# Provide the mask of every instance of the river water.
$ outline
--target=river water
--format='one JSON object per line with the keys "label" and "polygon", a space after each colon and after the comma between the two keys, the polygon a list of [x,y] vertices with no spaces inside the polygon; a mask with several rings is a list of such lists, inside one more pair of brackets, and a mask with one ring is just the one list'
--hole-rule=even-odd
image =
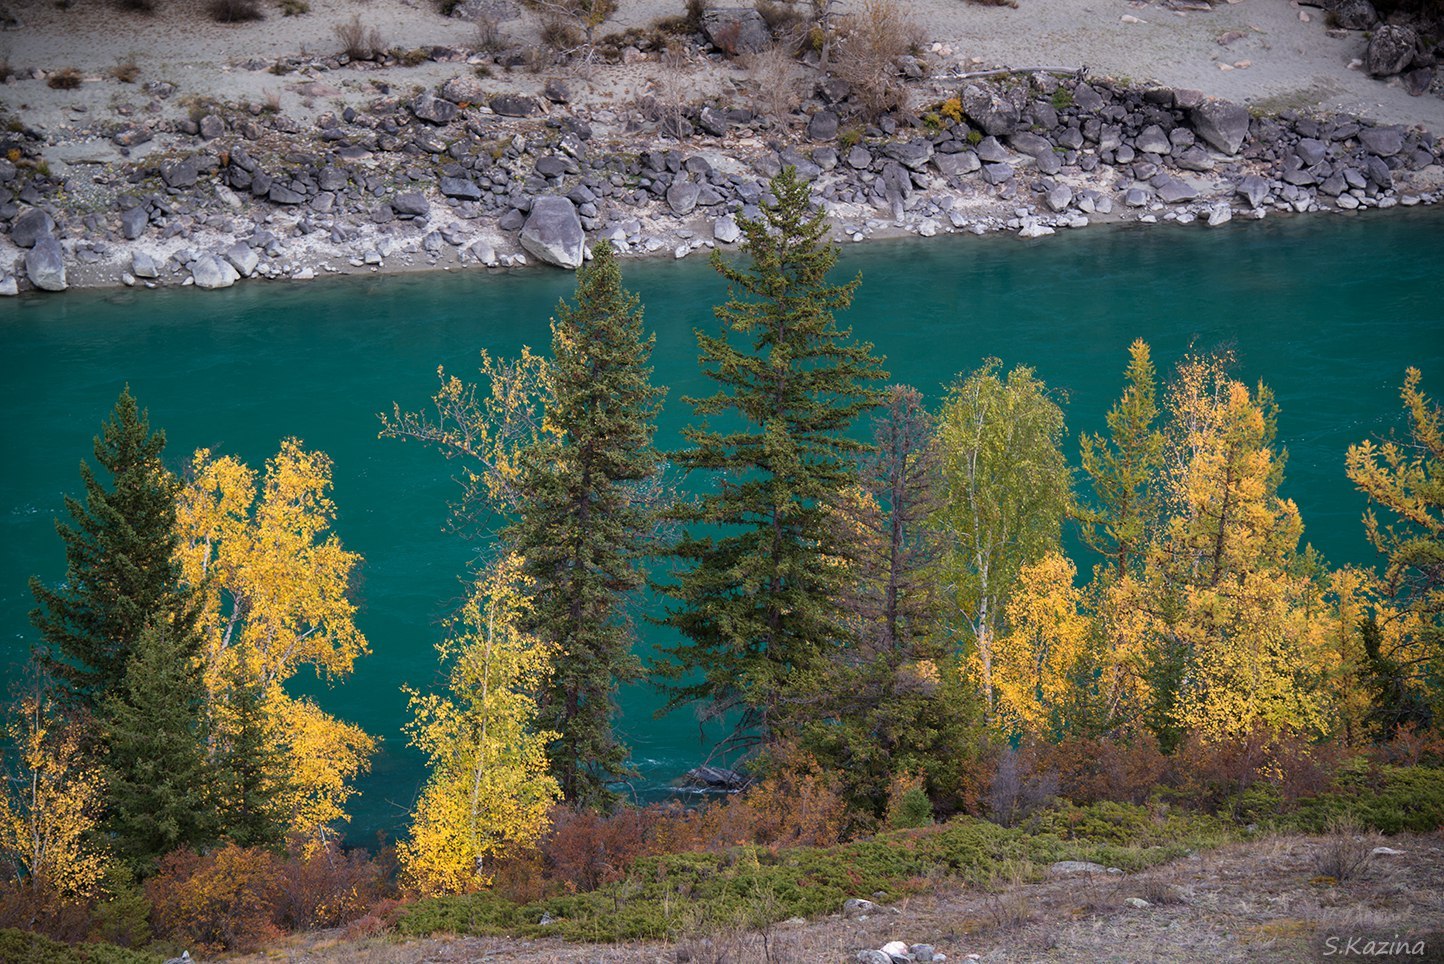
{"label": "river water", "polygon": [[[81,291],[9,300],[0,305],[0,657],[12,673],[33,641],[27,576],[56,580],[64,574],[63,548],[51,525],[64,493],[81,491],[76,467],[125,382],[169,436],[168,458],[179,467],[197,446],[237,455],[258,468],[290,434],[333,457],[338,534],[365,559],[358,587],[358,624],[374,648],[349,679],[333,687],[301,680],[332,711],[382,737],[382,748],[354,806],[353,840],[400,830],[423,774],[419,757],[405,746],[403,682],[424,688],[438,680],[433,648],[440,621],[459,600],[462,573],[478,549],[443,531],[454,469],[432,450],[377,438],[377,411],[426,403],[438,364],[467,375],[481,347],[505,356],[525,345],[546,349],[549,313],[574,284],[566,272],[530,270],[515,274],[449,273],[327,279],[307,284],[246,283],[224,291]],[[1284,493],[1298,501],[1310,540],[1332,564],[1371,561],[1359,522],[1364,503],[1342,474],[1348,444],[1399,424],[1398,388],[1408,364],[1423,368],[1426,390],[1444,397],[1444,211],[1398,211],[1367,217],[1317,217],[1232,223],[1218,230],[1172,226],[1099,228],[1035,242],[965,237],[879,242],[845,249],[838,277],[861,271],[865,281],[846,320],[886,356],[893,380],[913,383],[935,400],[948,382],[989,356],[1032,367],[1067,400],[1070,457],[1076,460],[1076,432],[1098,430],[1119,389],[1129,341],[1144,337],[1162,371],[1190,347],[1233,346],[1242,378],[1267,381],[1280,401],[1279,436],[1290,452]],[[648,325],[657,332],[656,378],[669,389],[658,443],[674,447],[690,412],[679,398],[709,391],[697,368],[693,328],[716,325],[709,307],[726,296],[724,286],[702,259],[624,264],[625,283],[643,297]],[[646,796],[707,755],[710,739],[686,710],[656,720],[657,696],[641,686],[622,693],[622,727],[635,752]],[[648,626],[643,644],[649,653],[665,631]]]}

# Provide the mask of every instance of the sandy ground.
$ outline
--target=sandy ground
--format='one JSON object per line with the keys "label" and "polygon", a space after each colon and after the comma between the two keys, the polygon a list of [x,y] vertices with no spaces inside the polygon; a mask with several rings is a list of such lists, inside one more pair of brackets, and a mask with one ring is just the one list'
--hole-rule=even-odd
{"label": "sandy ground", "polygon": [[[76,91],[50,90],[40,78],[11,81],[0,88],[3,105],[45,131],[82,124],[100,110],[142,110],[151,99],[140,86],[149,81],[168,81],[179,89],[168,107],[178,112],[191,96],[252,103],[278,96],[283,112],[298,117],[375,96],[378,82],[408,87],[436,84],[469,69],[463,63],[431,63],[379,72],[364,64],[317,75],[275,75],[243,64],[340,50],[334,28],[357,15],[389,45],[409,49],[434,45],[474,47],[475,25],[442,17],[431,0],[310,0],[310,13],[286,18],[272,0],[260,0],[268,16],[262,22],[222,26],[205,15],[205,0],[157,0],[154,15],[123,12],[108,0],[72,0],[64,10],[52,0],[8,0],[20,27],[0,33],[0,57],[17,70],[77,67],[87,79]],[[1322,11],[1287,0],[1241,0],[1204,11],[1176,11],[1146,0],[1020,0],[1018,9],[979,6],[958,0],[898,0],[910,9],[927,39],[950,46],[955,65],[1087,67],[1091,73],[1190,88],[1272,110],[1288,107],[1337,110],[1444,132],[1444,98],[1409,96],[1399,85],[1375,80],[1347,65],[1364,52],[1363,34],[1326,30]],[[655,83],[655,68],[645,64],[606,68],[569,80],[580,103],[626,102]],[[639,27],[682,10],[681,0],[625,0],[609,29]],[[695,72],[688,82],[698,94],[728,93],[726,68]],[[536,37],[535,17],[524,14],[501,25],[506,35],[525,44]],[[137,84],[122,84],[106,76],[107,69],[132,57],[142,70]],[[530,77],[488,81],[493,90],[537,81]],[[844,11],[858,0],[843,0]]]}
{"label": "sandy ground", "polygon": [[[348,942],[334,933],[303,935],[261,954],[235,959],[250,964],[285,961],[300,964],[459,964],[464,961],[496,960],[526,964],[656,964],[679,961],[737,964],[852,961],[858,948],[877,948],[892,940],[932,944],[951,961],[1016,962],[1292,962],[1320,961],[1328,936],[1433,934],[1433,941],[1444,940],[1444,840],[1436,835],[1354,839],[1351,847],[1385,845],[1399,853],[1369,857],[1355,875],[1336,882],[1324,873],[1340,838],[1284,836],[1228,846],[1133,875],[1006,886],[988,893],[947,884],[863,921],[827,920],[776,925],[766,933],[700,932],[671,943],[583,945],[495,938],[440,938],[399,943],[379,938]],[[1151,907],[1129,907],[1128,898],[1149,899]],[[1432,947],[1430,960],[1441,960],[1444,947]]]}

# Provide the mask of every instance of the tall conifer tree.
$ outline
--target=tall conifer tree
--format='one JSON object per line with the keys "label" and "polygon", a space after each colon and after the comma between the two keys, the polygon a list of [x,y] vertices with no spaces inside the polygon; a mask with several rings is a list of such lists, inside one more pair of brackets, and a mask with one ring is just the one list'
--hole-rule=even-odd
{"label": "tall conifer tree", "polygon": [[206,758],[200,726],[205,695],[198,656],[198,636],[162,623],[144,629],[134,647],[120,686],[103,704],[103,731],[107,747],[105,762],[110,810],[106,826],[118,854],[141,876],[151,871],[157,858],[183,844],[199,848],[213,840],[217,828],[212,804],[211,771]]}
{"label": "tall conifer tree", "polygon": [[87,501],[66,497],[65,504],[72,523],[55,522],[65,546],[67,569],[65,582],[53,589],[34,577],[29,584],[38,606],[30,615],[46,646],[47,664],[88,709],[93,710],[120,686],[131,652],[147,625],[171,624],[183,638],[196,618],[188,593],[183,589],[176,554],[177,541],[175,500],[179,482],[160,462],[166,434],[159,430],[151,432],[146,413],[140,411],[127,386],[94,444],[95,461],[112,477],[109,489],[87,462],[79,466]]}
{"label": "tall conifer tree", "polygon": [[846,434],[857,417],[879,403],[883,393],[869,385],[886,376],[871,344],[857,341],[834,317],[850,303],[860,278],[839,286],[827,280],[838,253],[826,240],[825,216],[810,211],[807,185],[789,168],[771,183],[775,202],[764,204],[761,218],[742,220],[746,264],[729,263],[714,253],[713,265],[732,286],[729,300],[715,310],[723,329],[716,335],[698,331],[701,365],[719,388],[711,397],[689,400],[701,421],[683,432],[689,446],[675,457],[690,472],[708,472],[716,484],[682,515],[693,527],[675,550],[684,565],[668,591],[676,602],[665,621],[686,639],[668,651],[674,660],[659,669],[671,683],[671,706],[707,699],[713,715],[740,709],[739,732],[766,741],[789,728],[789,696],[818,656],[842,637],[835,601],[844,567],[828,564],[834,549],[827,507],[840,489],[854,481],[854,456],[867,447]]}
{"label": "tall conifer tree", "polygon": [[541,698],[538,727],[560,735],[547,749],[551,768],[568,802],[591,806],[607,803],[606,783],[627,772],[629,751],[613,731],[617,685],[639,678],[641,665],[631,651],[635,635],[626,611],[627,596],[645,584],[637,563],[648,549],[654,527],[648,499],[661,459],[652,441],[662,392],[650,383],[653,336],[644,335],[640,300],[622,287],[619,267],[609,245],[602,244],[578,273],[575,304],[560,303],[552,325],[551,396],[546,406],[546,432],[522,453],[519,516],[506,533],[530,580],[532,605],[522,620],[527,632],[557,646],[560,653]]}

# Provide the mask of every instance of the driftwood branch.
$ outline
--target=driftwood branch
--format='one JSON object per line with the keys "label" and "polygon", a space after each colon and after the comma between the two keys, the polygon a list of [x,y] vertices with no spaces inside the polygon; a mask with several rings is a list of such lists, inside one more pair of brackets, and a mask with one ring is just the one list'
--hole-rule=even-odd
{"label": "driftwood branch", "polygon": [[1086,67],[1071,68],[1061,67],[1002,67],[951,75],[949,79],[965,80],[1007,75],[1041,73],[1082,77],[1087,71]]}

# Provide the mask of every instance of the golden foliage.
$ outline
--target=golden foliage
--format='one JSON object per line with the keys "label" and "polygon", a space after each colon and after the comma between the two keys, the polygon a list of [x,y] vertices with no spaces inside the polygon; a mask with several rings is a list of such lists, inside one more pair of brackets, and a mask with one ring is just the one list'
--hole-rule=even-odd
{"label": "golden foliage", "polygon": [[205,670],[213,728],[224,737],[229,719],[224,695],[237,678],[264,688],[264,706],[284,745],[286,803],[292,831],[313,836],[331,824],[348,819],[343,805],[354,792],[350,782],[368,766],[376,741],[358,728],[327,715],[312,700],[289,697],[283,686],[306,664],[327,680],[349,674],[356,659],[370,650],[354,622],[355,607],[348,597],[350,579],[361,557],[344,549],[330,528],[336,512],[330,497],[331,461],[324,453],[307,451],[298,439],[286,439],[261,476],[237,459],[200,450],[193,457],[191,479],[178,500],[177,521],[182,537],[180,552],[186,580],[200,590],[202,606],[198,624],[204,636]]}
{"label": "golden foliage", "polygon": [[106,859],[96,843],[97,822],[103,802],[104,782],[94,761],[81,750],[79,727],[62,719],[51,697],[43,692],[22,696],[5,727],[12,762],[4,793],[0,795],[0,852],[16,874],[56,888],[65,897],[85,897],[93,893],[105,873]]}
{"label": "golden foliage", "polygon": [[447,695],[410,693],[414,720],[408,727],[414,745],[427,755],[431,772],[414,813],[410,839],[397,847],[406,884],[425,894],[470,892],[491,885],[488,860],[533,846],[548,827],[548,810],[560,795],[560,787],[549,774],[545,747],[557,734],[534,731],[537,706],[534,694],[550,672],[552,649],[519,627],[528,605],[528,586],[518,556],[507,555],[479,577],[468,600],[449,626],[449,636],[436,647],[443,661],[451,662]]}
{"label": "golden foliage", "polygon": [[1080,686],[1092,661],[1092,623],[1084,611],[1082,593],[1074,584],[1077,568],[1059,551],[1051,551],[1038,561],[1021,567],[1017,586],[1007,604],[1008,631],[995,641],[992,670],[998,721],[1014,729],[1042,735],[1066,727],[1069,706],[1081,698]]}

